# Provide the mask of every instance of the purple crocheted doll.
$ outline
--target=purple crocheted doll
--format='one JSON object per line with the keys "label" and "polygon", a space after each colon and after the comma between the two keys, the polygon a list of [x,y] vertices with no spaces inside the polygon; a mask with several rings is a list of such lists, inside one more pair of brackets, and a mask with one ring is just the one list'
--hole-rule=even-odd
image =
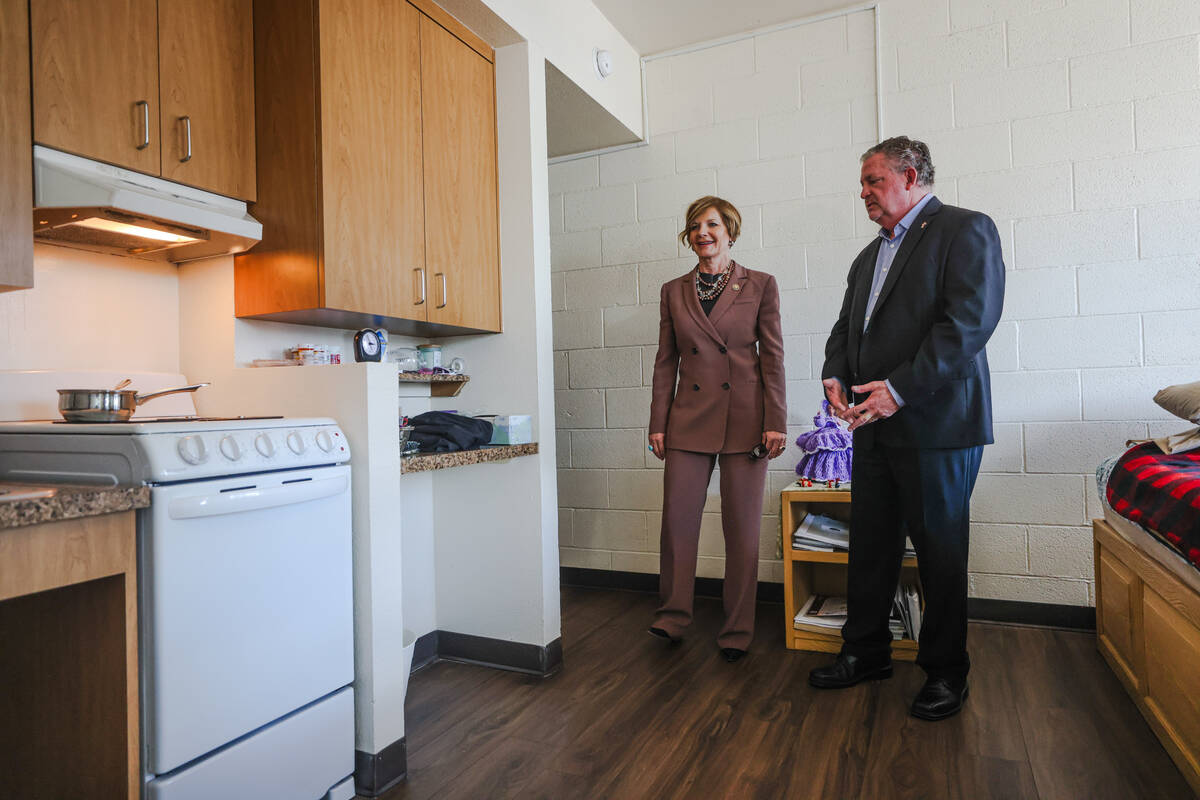
{"label": "purple crocheted doll", "polygon": [[804,453],[796,467],[796,473],[803,478],[821,481],[849,481],[851,477],[852,434],[840,427],[836,417],[830,413],[828,400],[823,400],[820,412],[813,419],[815,429],[801,434],[795,441]]}

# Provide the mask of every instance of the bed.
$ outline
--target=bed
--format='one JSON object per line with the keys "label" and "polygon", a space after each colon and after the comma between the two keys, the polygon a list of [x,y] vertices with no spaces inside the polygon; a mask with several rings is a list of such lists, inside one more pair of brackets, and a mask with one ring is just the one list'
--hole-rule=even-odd
{"label": "bed", "polygon": [[1146,443],[1106,460],[1096,472],[1104,518],[1093,520],[1098,648],[1193,789],[1200,796],[1200,459],[1180,459],[1161,453],[1154,443]]}

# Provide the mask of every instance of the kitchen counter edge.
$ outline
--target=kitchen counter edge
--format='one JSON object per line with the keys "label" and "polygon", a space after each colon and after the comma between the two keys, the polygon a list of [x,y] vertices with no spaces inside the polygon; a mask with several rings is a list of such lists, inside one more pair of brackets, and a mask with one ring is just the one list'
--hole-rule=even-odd
{"label": "kitchen counter edge", "polygon": [[145,486],[133,487],[94,487],[47,485],[55,490],[54,496],[0,502],[0,530],[71,519],[75,519],[144,508],[150,505],[150,488]]}
{"label": "kitchen counter edge", "polygon": [[443,453],[424,453],[401,458],[401,474],[444,469],[472,464],[507,460],[514,457],[533,455],[539,452],[538,442],[515,445],[497,445],[462,451]]}

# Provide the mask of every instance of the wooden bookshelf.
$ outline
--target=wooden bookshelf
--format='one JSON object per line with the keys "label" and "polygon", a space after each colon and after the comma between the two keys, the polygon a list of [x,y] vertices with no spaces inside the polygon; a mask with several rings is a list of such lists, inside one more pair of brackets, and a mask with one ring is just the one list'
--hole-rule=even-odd
{"label": "wooden bookshelf", "polygon": [[[847,553],[798,550],[792,549],[792,535],[809,512],[818,513],[849,522],[851,490],[847,488],[830,489],[823,486],[800,487],[793,484],[781,491],[782,535],[784,570],[785,644],[790,649],[834,653],[840,652],[842,644],[840,631],[832,631],[828,634],[796,629],[793,624],[794,618],[809,596],[815,593],[839,596],[846,595]],[[910,639],[892,641],[893,659],[914,661],[917,653],[917,643]],[[902,561],[901,582],[919,584],[916,558],[908,557]]]}

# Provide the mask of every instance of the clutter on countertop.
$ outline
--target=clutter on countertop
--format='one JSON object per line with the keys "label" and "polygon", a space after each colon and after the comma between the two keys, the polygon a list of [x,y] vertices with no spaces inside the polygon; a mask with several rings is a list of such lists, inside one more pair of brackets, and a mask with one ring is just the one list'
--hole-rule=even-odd
{"label": "clutter on countertop", "polygon": [[508,445],[525,444],[532,442],[532,415],[497,415],[492,419],[493,430],[490,444],[504,444]]}
{"label": "clutter on countertop", "polygon": [[418,345],[417,347],[419,362],[419,371],[423,374],[430,374],[442,371],[442,362],[441,345],[430,343]]}
{"label": "clutter on countertop", "polygon": [[413,429],[409,438],[419,444],[422,452],[452,452],[476,448],[489,442],[492,435],[492,423],[486,420],[468,417],[444,411],[430,411],[412,417],[409,422]]}

